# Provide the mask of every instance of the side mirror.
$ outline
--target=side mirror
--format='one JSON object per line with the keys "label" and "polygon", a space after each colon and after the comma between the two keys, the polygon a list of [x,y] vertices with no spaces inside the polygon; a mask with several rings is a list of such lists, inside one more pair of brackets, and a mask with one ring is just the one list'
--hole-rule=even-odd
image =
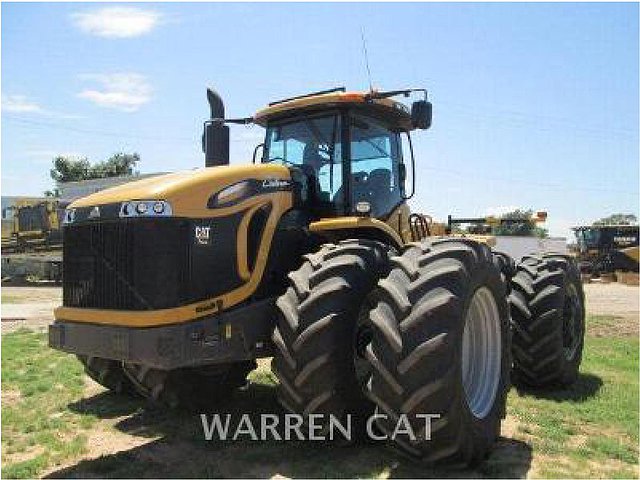
{"label": "side mirror", "polygon": [[406,167],[404,163],[399,163],[398,167],[399,173],[399,181],[402,186],[406,180]]}
{"label": "side mirror", "polygon": [[425,100],[413,102],[411,110],[411,118],[412,124],[414,128],[426,130],[426,129],[430,128],[432,121],[432,104]]}

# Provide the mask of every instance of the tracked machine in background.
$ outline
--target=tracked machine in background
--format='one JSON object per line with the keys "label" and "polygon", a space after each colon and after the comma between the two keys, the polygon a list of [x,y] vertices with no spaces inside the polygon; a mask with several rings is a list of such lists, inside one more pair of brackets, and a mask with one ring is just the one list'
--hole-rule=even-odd
{"label": "tracked machine in background", "polygon": [[[518,262],[493,252],[483,237],[445,236],[445,228],[424,215],[411,212],[407,203],[415,189],[415,172],[411,133],[431,126],[431,107],[424,90],[348,92],[341,88],[273,102],[249,118],[225,119],[223,102],[216,93],[208,91],[211,114],[202,137],[207,167],[133,182],[78,199],[66,210],[64,254],[64,300],[49,331],[50,346],[78,355],[90,376],[114,391],[135,392],[165,404],[212,404],[243,385],[257,358],[273,356],[272,367],[279,381],[278,399],[289,412],[351,418],[357,431],[375,410],[378,429],[391,433],[399,416],[405,413],[418,435],[416,441],[395,440],[400,448],[429,462],[477,462],[487,455],[499,434],[512,370],[519,383],[545,387],[567,385],[576,379],[583,345],[584,307],[577,266],[566,256],[527,257]],[[261,125],[266,131],[264,143],[255,148],[253,164],[229,166],[229,127],[232,123]],[[427,441],[421,414],[438,415]],[[407,106],[394,98],[424,95]]]}
{"label": "tracked machine in background", "polygon": [[639,265],[640,249],[639,245],[640,227],[636,225],[591,225],[573,227],[577,242],[577,257],[580,269],[583,274],[597,277],[603,274],[611,274],[617,272],[639,272]]}

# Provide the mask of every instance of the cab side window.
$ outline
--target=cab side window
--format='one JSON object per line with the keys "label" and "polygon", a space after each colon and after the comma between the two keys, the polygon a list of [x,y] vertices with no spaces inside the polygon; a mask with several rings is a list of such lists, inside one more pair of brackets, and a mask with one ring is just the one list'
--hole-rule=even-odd
{"label": "cab side window", "polygon": [[353,116],[351,124],[351,151],[352,205],[362,201],[368,201],[371,206],[371,216],[376,217],[386,217],[402,200],[402,189],[399,179],[399,164],[402,160],[399,134],[388,130],[374,120],[363,116]]}

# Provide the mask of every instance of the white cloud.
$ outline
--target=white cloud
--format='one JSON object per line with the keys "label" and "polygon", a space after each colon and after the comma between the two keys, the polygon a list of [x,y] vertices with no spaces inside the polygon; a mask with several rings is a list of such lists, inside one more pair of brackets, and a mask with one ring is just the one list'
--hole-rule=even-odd
{"label": "white cloud", "polygon": [[79,29],[86,33],[108,38],[125,38],[134,37],[146,34],[153,30],[157,26],[161,19],[161,15],[155,11],[131,7],[105,7],[103,8],[83,13],[75,13],[71,15],[72,20]]}
{"label": "white cloud", "polygon": [[43,113],[44,109],[32,100],[23,95],[6,95],[2,94],[2,110],[6,112],[15,113]]}
{"label": "white cloud", "polygon": [[145,76],[135,73],[116,73],[112,74],[91,74],[81,75],[81,79],[99,84],[99,87],[92,89],[85,89],[78,94],[78,97],[88,100],[102,107],[116,109],[127,112],[132,112],[136,111],[143,105],[147,103],[151,100],[152,89]]}
{"label": "white cloud", "polygon": [[43,107],[35,101],[24,95],[14,94],[8,95],[2,94],[2,109],[3,113],[28,114],[34,114],[42,116],[63,119],[78,119],[83,117],[76,115],[49,110]]}

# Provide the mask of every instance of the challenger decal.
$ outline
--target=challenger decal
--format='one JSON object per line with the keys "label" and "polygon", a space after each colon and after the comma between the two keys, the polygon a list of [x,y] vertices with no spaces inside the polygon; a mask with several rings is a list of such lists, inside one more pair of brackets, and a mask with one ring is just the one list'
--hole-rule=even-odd
{"label": "challenger decal", "polygon": [[[240,181],[233,185],[226,187],[212,195],[207,202],[207,207],[211,209],[231,206],[236,205],[254,196],[284,191],[291,191],[293,187],[292,181],[284,178],[267,178],[265,179],[248,179]],[[230,187],[238,188],[231,199],[227,199],[230,195],[226,192]]]}
{"label": "challenger decal", "polygon": [[288,180],[284,180],[275,178],[273,179],[267,179],[263,180],[262,184],[262,188],[267,189],[288,190],[291,186],[291,182]]}

